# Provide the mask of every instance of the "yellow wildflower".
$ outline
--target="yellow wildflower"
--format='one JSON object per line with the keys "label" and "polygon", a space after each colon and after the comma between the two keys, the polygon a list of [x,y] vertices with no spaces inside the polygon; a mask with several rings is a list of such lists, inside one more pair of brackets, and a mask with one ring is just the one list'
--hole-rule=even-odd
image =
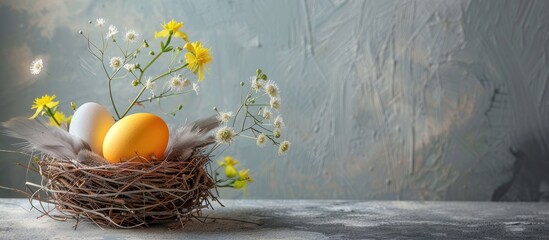
{"label": "yellow wildflower", "polygon": [[225,169],[225,173],[227,177],[228,178],[232,178],[236,176],[237,175],[237,171],[235,167],[231,165],[227,165]]}
{"label": "yellow wildflower", "polygon": [[57,97],[54,95],[50,96],[46,94],[40,98],[36,98],[34,101],[34,103],[31,108],[32,109],[36,109],[36,111],[34,115],[29,118],[29,119],[33,119],[37,117],[36,116],[43,111],[45,107],[46,107],[51,109],[55,107],[60,103],[58,102],[52,101]]}
{"label": "yellow wildflower", "polygon": [[245,169],[247,170],[240,170],[238,173],[238,180],[234,182],[234,188],[239,189],[246,188],[248,182],[253,182],[253,180],[249,174],[250,169]]}
{"label": "yellow wildflower", "polygon": [[185,55],[186,63],[189,65],[187,66],[194,74],[198,74],[199,82],[203,80],[204,75],[204,71],[205,65],[212,61],[212,57],[209,52],[211,50],[208,48],[204,48],[199,41],[195,41],[197,42],[191,43],[187,42],[184,47],[188,51]]}
{"label": "yellow wildflower", "polygon": [[224,161],[218,161],[218,164],[221,166],[233,166],[238,164],[238,161],[230,156],[226,156],[224,159]]}
{"label": "yellow wildflower", "polygon": [[159,32],[155,32],[155,38],[162,37],[168,37],[171,33],[174,37],[183,38],[187,43],[188,41],[187,34],[178,30],[185,24],[182,22],[176,22],[176,21],[172,19],[171,21],[162,25],[164,29],[163,30]]}
{"label": "yellow wildflower", "polygon": [[228,178],[232,178],[236,176],[237,175],[237,171],[235,167],[234,166],[238,164],[238,161],[230,156],[226,156],[224,159],[224,161],[218,161],[218,164],[221,166],[225,166],[225,173]]}
{"label": "yellow wildflower", "polygon": [[52,118],[51,116],[49,117],[50,121],[50,125],[55,126],[60,126],[60,124],[67,121],[66,115],[61,112],[57,111],[56,111],[53,116]]}

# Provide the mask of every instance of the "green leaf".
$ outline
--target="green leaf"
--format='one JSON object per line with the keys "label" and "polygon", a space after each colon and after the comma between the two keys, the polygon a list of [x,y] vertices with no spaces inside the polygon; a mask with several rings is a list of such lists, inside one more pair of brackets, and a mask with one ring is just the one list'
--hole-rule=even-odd
{"label": "green leaf", "polygon": [[161,42],[161,50],[164,50],[165,46],[164,42],[162,40]]}

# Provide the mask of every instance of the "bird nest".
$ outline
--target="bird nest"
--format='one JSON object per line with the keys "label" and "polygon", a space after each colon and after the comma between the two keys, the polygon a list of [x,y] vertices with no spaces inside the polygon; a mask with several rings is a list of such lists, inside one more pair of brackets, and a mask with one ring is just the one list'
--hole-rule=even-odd
{"label": "bird nest", "polygon": [[23,118],[14,118],[1,124],[5,129],[6,135],[26,140],[23,147],[38,153],[27,169],[38,172],[43,179],[38,183],[27,182],[27,191],[13,189],[28,196],[32,206],[43,214],[57,220],[76,219],[76,228],[82,220],[88,220],[101,227],[125,228],[146,227],[153,224],[170,222],[180,227],[193,218],[201,219],[201,211],[205,208],[212,208],[212,201],[219,202],[217,198],[216,183],[212,176],[210,154],[205,153],[209,146],[215,142],[208,132],[219,126],[219,122],[214,115],[182,126],[171,132],[169,143],[161,159],[148,159],[138,155],[121,163],[110,163],[100,155],[93,152],[87,143],[60,128],[47,125],[40,121]]}
{"label": "bird nest", "polygon": [[[45,215],[57,220],[77,219],[76,227],[81,220],[86,219],[101,227],[129,228],[150,226],[152,224],[170,222],[181,226],[193,218],[200,217],[202,209],[211,207],[211,201],[218,201],[216,197],[212,192],[215,188],[215,183],[209,173],[209,157],[200,149],[195,149],[189,158],[169,157],[161,161],[139,162],[128,162],[113,164],[92,161],[88,162],[55,158],[46,154],[41,155],[35,166],[42,177],[41,184],[27,183],[27,186],[37,188],[29,198],[40,200],[31,202],[36,209]],[[51,206],[45,202],[53,203],[60,214],[53,214]]]}

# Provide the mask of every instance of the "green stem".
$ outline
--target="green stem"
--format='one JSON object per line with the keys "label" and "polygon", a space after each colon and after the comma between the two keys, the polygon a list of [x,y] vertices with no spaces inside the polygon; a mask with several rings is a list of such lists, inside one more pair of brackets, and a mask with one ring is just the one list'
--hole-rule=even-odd
{"label": "green stem", "polygon": [[112,79],[109,79],[108,84],[109,93],[110,99],[116,114],[118,118],[118,119],[122,119],[121,118],[117,109],[115,103],[112,92],[112,83],[111,85]]}
{"label": "green stem", "polygon": [[121,119],[127,115],[127,114],[130,110],[135,104],[143,93],[145,91],[146,87],[142,87],[139,93],[138,94],[130,104],[127,108],[124,113],[119,119]]}
{"label": "green stem", "polygon": [[[130,104],[124,113],[121,118],[125,117],[130,110],[139,100],[139,99],[145,90],[147,88],[143,87],[142,87],[141,91],[138,94]],[[175,69],[170,70],[152,79],[151,82],[153,82],[159,79],[172,73],[180,70],[188,65],[189,64],[185,64]],[[158,56],[150,62],[141,72],[141,74],[139,78],[139,82],[141,80],[143,73],[158,57]]]}
{"label": "green stem", "polygon": [[62,125],[57,121],[54,114],[49,107],[45,106],[44,106],[48,115],[52,118],[57,125],[58,126]]}
{"label": "green stem", "polygon": [[152,79],[151,82],[153,82],[157,80],[174,72],[176,72],[188,66],[188,63],[185,63],[185,64],[179,67],[168,71]]}

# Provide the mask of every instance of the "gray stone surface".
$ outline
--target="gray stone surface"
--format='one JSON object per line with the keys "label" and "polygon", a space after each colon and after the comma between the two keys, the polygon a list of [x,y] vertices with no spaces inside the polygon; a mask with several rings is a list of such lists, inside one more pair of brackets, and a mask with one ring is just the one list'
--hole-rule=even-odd
{"label": "gray stone surface", "polygon": [[217,220],[206,224],[197,222],[188,223],[183,229],[169,230],[165,224],[148,228],[124,230],[118,229],[101,229],[90,223],[82,223],[74,231],[74,221],[60,222],[43,217],[36,219],[40,214],[36,211],[29,211],[28,199],[0,199],[0,239],[329,239],[418,239],[549,239],[549,203],[506,203],[484,202],[406,202],[290,200],[223,200],[225,207],[217,207],[214,211],[205,211],[205,216],[246,221],[251,223],[228,220]]}

